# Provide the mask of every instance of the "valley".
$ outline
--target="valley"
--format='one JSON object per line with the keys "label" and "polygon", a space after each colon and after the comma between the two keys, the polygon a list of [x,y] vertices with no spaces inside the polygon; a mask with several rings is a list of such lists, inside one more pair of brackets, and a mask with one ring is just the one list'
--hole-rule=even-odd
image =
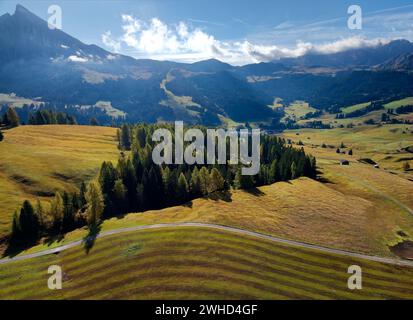
{"label": "valley", "polygon": [[[230,45],[182,22],[171,28],[155,17],[148,25],[122,13],[124,36],[118,38],[106,30],[101,35],[103,47],[78,40],[61,29],[50,29],[47,21],[18,4],[13,12],[0,15],[0,202],[0,300],[47,300],[134,299],[189,300],[193,299],[248,300],[365,300],[413,299],[413,108],[412,85],[413,42],[399,37],[377,42],[351,38],[350,44],[340,40],[325,47],[299,41],[301,53],[275,45],[260,53],[261,48],[246,41],[241,46],[254,62],[232,64],[213,58],[184,62],[196,52],[186,52],[176,61],[150,59],[122,54],[125,43],[134,39],[134,52],[155,44],[179,51],[189,47],[199,38],[212,45],[201,49],[223,59],[232,53]],[[260,144],[252,132],[235,142],[239,164],[231,163],[233,142],[229,143],[220,163],[194,163],[189,160],[199,155],[203,160],[210,144],[204,136],[208,129],[236,129],[237,137],[241,129],[260,129]],[[62,267],[62,290],[49,290],[47,269],[52,265]],[[349,286],[350,266],[362,267],[363,289],[353,290]],[[195,151],[184,133],[196,128],[202,143]],[[163,37],[150,32],[145,43],[133,38],[154,24]],[[170,135],[152,139],[159,128]],[[245,165],[258,170],[252,175],[244,174]],[[159,152],[157,142],[171,147]],[[181,162],[176,149],[186,150]],[[247,150],[247,155],[238,156],[238,148]],[[260,162],[255,158],[252,150],[258,151]],[[171,161],[159,163],[161,155]]]}

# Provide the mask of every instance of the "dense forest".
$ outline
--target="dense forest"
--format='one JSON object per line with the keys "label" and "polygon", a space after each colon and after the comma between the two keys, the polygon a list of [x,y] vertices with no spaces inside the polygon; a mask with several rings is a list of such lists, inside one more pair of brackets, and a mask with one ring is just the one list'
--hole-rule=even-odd
{"label": "dense forest", "polygon": [[42,103],[36,106],[33,104],[30,105],[26,104],[20,107],[11,108],[6,105],[0,107],[0,123],[2,118],[7,117],[8,109],[13,109],[19,119],[19,124],[30,124],[34,125],[51,124],[71,124],[88,125],[94,123],[102,125],[107,125],[120,126],[125,120],[121,117],[115,118],[109,115],[103,110],[97,107],[93,106],[86,108],[82,108],[75,105],[67,105],[59,103]]}
{"label": "dense forest", "polygon": [[[255,187],[293,179],[303,176],[316,178],[316,162],[314,157],[305,154],[303,149],[296,149],[286,144],[284,140],[274,136],[261,135],[260,154],[261,161],[259,174],[255,176],[242,175],[240,165],[190,165],[186,164],[174,165],[157,165],[152,160],[152,151],[155,145],[151,137],[156,128],[166,128],[173,132],[173,126],[168,124],[158,125],[124,125],[118,130],[120,156],[116,165],[110,162],[103,162],[98,177],[89,183],[83,182],[80,186],[79,192],[71,193],[65,192],[57,192],[49,207],[45,208],[39,200],[35,205],[25,200],[20,210],[14,214],[10,242],[11,246],[18,247],[34,244],[41,237],[52,237],[63,234],[76,228],[87,225],[91,228],[99,224],[101,220],[131,212],[139,212],[183,204],[191,200],[219,191],[234,189],[250,189]],[[207,129],[203,127],[197,127],[203,131]]]}
{"label": "dense forest", "polygon": [[[55,124],[76,125],[77,121],[75,117],[64,112],[57,112],[52,110],[44,109],[39,109],[32,112],[29,112],[27,116],[28,120],[27,123],[30,125],[44,125]],[[22,122],[18,111],[16,111],[16,108],[11,108],[9,107],[0,119],[0,125],[11,128],[19,126],[21,124],[25,124],[25,121]]]}

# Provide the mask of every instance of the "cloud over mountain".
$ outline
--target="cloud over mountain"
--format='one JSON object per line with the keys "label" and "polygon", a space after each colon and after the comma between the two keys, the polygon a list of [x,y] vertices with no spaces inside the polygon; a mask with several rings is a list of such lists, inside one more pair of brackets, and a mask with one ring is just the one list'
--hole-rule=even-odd
{"label": "cloud over mountain", "polygon": [[269,45],[255,44],[247,40],[239,41],[221,41],[199,28],[193,28],[184,22],[173,25],[168,25],[156,17],[147,22],[137,19],[130,15],[122,15],[122,26],[123,34],[117,38],[113,37],[111,31],[105,32],[102,36],[102,41],[107,47],[116,52],[120,52],[124,49],[133,49],[137,58],[148,53],[153,59],[166,60],[172,60],[186,62],[192,62],[212,58],[216,58],[234,64],[244,64],[271,61],[283,58],[297,57],[310,53],[330,54],[350,49],[375,46],[389,42],[384,39],[374,39],[370,40],[360,36],[355,36],[320,44],[298,41],[295,46],[291,48],[275,45]]}

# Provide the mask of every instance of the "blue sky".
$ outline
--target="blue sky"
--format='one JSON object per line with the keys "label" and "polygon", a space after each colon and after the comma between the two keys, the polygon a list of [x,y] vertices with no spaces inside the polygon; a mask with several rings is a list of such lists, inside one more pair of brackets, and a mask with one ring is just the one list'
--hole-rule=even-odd
{"label": "blue sky", "polygon": [[[215,58],[235,64],[241,64],[271,60],[287,56],[297,56],[311,51],[326,52],[335,52],[351,47],[374,45],[390,39],[403,38],[413,40],[413,0],[379,0],[347,1],[340,0],[328,1],[305,1],[291,0],[285,1],[265,0],[190,0],[84,1],[21,1],[1,0],[0,5],[0,15],[6,12],[13,13],[18,2],[42,18],[47,19],[47,8],[54,3],[62,8],[63,30],[86,43],[94,43],[110,50],[140,58],[164,59],[189,62],[211,58]],[[363,28],[359,30],[351,30],[347,28],[348,7],[354,3],[361,7],[363,15]]]}

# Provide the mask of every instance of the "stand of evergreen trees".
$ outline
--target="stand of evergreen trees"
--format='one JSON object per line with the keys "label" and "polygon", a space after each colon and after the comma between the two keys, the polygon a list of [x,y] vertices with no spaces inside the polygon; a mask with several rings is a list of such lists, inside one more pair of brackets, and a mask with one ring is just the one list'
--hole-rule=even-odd
{"label": "stand of evergreen trees", "polygon": [[57,192],[51,202],[48,208],[43,207],[39,199],[34,206],[30,201],[25,200],[20,210],[15,212],[13,216],[11,235],[9,240],[10,246],[18,248],[28,246],[36,243],[39,238],[44,237],[52,237],[60,235],[80,227],[84,226],[87,222],[86,210],[87,206],[87,190],[85,184],[81,184],[80,192],[71,193],[65,192],[61,193]]}
{"label": "stand of evergreen trees", "polygon": [[40,109],[33,113],[31,112],[29,113],[28,122],[29,125],[41,125],[56,124],[73,125],[77,124],[76,118],[63,112],[57,112],[45,109]]}
{"label": "stand of evergreen trees", "polygon": [[[11,242],[19,245],[34,243],[39,237],[61,234],[87,224],[91,226],[96,225],[100,220],[132,212],[139,212],[183,204],[188,201],[222,190],[235,189],[247,189],[276,182],[289,180],[304,176],[316,178],[316,159],[305,154],[303,149],[296,149],[277,136],[261,135],[260,155],[261,161],[259,174],[255,176],[246,176],[241,174],[241,165],[190,165],[186,164],[172,165],[157,165],[152,160],[152,151],[155,145],[152,141],[152,134],[160,125],[123,125],[117,134],[121,151],[119,160],[115,166],[112,162],[103,162],[97,179],[86,186],[83,182],[79,193],[56,193],[49,210],[44,210],[39,201],[35,209],[28,200],[24,202],[20,212],[14,214]],[[170,125],[161,125],[172,132],[174,128]]]}
{"label": "stand of evergreen trees", "polygon": [[20,125],[20,119],[17,113],[14,108],[9,107],[2,117],[0,121],[0,125],[10,128],[16,127]]}
{"label": "stand of evergreen trees", "polygon": [[[28,111],[27,122],[30,125],[40,125],[59,124],[76,125],[77,122],[75,117],[64,112],[59,112],[47,109],[42,108],[35,111]],[[15,109],[16,108],[8,107],[6,111],[0,120],[0,125],[10,128],[16,127],[20,125],[21,121],[19,116]]]}
{"label": "stand of evergreen trees", "polygon": [[413,111],[413,105],[405,105],[398,107],[394,109],[388,109],[388,113],[391,114],[405,114],[412,113]]}

